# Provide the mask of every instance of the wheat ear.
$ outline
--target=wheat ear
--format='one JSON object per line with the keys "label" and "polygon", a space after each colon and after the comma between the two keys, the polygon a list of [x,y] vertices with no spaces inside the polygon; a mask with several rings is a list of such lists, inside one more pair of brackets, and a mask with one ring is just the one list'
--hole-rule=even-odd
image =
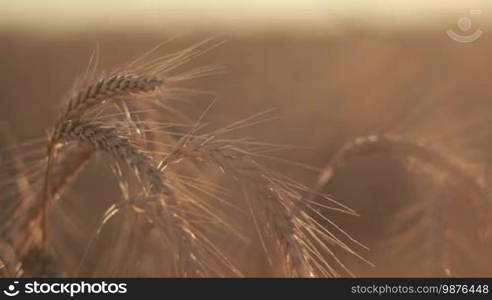
{"label": "wheat ear", "polygon": [[154,167],[152,159],[132,145],[129,140],[117,132],[117,128],[105,127],[94,123],[84,122],[69,122],[64,126],[59,128],[60,130],[56,132],[54,136],[56,140],[64,142],[74,141],[88,143],[96,150],[106,152],[113,156],[116,160],[125,161],[141,175],[147,179],[143,181],[149,183],[160,193],[167,195],[172,195],[171,189],[165,185],[162,177],[162,173]]}
{"label": "wheat ear", "polygon": [[241,185],[254,222],[259,232],[260,238],[267,254],[280,251],[284,275],[295,277],[329,276],[334,277],[341,275],[326,259],[322,252],[330,258],[347,273],[352,274],[325,243],[331,243],[340,247],[356,256],[361,258],[343,242],[313,219],[308,212],[318,213],[305,200],[302,194],[304,189],[298,184],[278,175],[259,164],[249,152],[240,148],[233,141],[217,139],[216,133],[196,136],[190,135],[185,137],[178,143],[179,147],[166,158],[159,166],[164,169],[168,164],[179,163],[185,160],[193,160],[198,162],[215,164],[222,170],[234,176]]}
{"label": "wheat ear", "polygon": [[[50,184],[51,170],[54,158],[55,149],[61,142],[61,138],[72,132],[66,130],[71,127],[73,123],[79,121],[87,111],[112,99],[117,99],[126,96],[133,96],[154,91],[162,84],[162,80],[157,79],[155,76],[135,75],[115,75],[109,77],[103,78],[92,84],[75,92],[73,96],[69,99],[66,111],[59,119],[56,124],[47,147],[48,159],[45,178],[44,189],[44,196],[42,214],[43,240],[45,240],[46,230],[46,213],[47,207],[52,198]],[[137,160],[131,163],[138,164]],[[82,126],[78,129],[84,129]]]}

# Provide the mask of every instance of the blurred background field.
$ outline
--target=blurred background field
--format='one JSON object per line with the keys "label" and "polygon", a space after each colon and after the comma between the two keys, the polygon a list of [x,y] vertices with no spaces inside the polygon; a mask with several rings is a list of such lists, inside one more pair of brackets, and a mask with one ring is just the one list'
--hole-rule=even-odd
{"label": "blurred background field", "polygon": [[[57,1],[0,1],[0,121],[19,142],[44,135],[52,124],[74,79],[87,67],[90,54],[97,46],[101,52],[101,70],[110,70],[138,56],[168,38],[177,38],[162,47],[162,52],[179,49],[209,36],[216,36],[225,43],[200,57],[190,65],[222,65],[227,67],[227,73],[189,82],[190,87],[212,91],[213,96],[201,96],[185,104],[192,111],[202,112],[214,96],[218,100],[209,115],[209,121],[219,127],[273,108],[274,120],[241,130],[241,135],[272,143],[301,146],[297,149],[279,152],[276,157],[316,167],[314,171],[288,164],[265,160],[266,164],[307,185],[313,185],[320,171],[343,144],[359,136],[388,133],[431,144],[447,155],[454,157],[486,186],[492,145],[489,127],[492,123],[490,79],[492,44],[489,21],[492,6],[486,1],[398,1],[369,1],[351,2],[307,1],[303,5],[274,1],[247,1],[236,5],[218,1],[161,2],[157,1],[108,1],[104,4],[94,1],[73,1],[74,5]],[[371,267],[349,257],[343,258],[357,276],[491,276],[492,260],[488,246],[478,241],[468,244],[454,255],[451,270],[434,266],[436,258],[431,248],[419,249],[419,241],[405,253],[389,242],[395,215],[417,199],[431,197],[436,188],[431,177],[411,173],[397,159],[378,157],[352,163],[341,169],[323,191],[357,211],[362,216],[356,217],[327,212],[328,216],[372,250],[357,250],[377,266]],[[68,200],[79,212],[81,222],[90,233],[106,207],[95,199],[113,198],[118,190],[108,175],[94,164],[76,185]],[[468,32],[483,30],[483,36],[469,43],[456,42],[445,33],[449,29],[460,32],[456,22],[463,17],[470,17],[473,26]],[[269,276],[269,268],[259,250],[250,252],[243,263],[247,276]],[[450,213],[459,228],[473,227],[476,218],[470,207],[457,205]],[[481,15],[470,15],[470,9],[481,10]]]}

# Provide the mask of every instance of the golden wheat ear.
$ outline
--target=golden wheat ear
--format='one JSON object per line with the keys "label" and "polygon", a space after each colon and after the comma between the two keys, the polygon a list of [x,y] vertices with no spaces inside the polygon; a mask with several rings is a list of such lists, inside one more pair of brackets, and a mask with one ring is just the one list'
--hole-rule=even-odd
{"label": "golden wheat ear", "polygon": [[[47,145],[47,155],[39,157],[42,151],[35,150],[36,159],[30,157],[33,153],[25,154],[19,162],[25,159],[30,164],[25,172],[27,177],[15,176],[17,185],[22,185],[22,193],[31,192],[26,184],[32,186],[32,195],[15,197],[29,202],[18,209],[13,207],[18,218],[8,220],[2,227],[2,233],[15,238],[10,243],[20,257],[30,257],[31,250],[46,248],[47,236],[46,220],[48,207],[63,195],[64,190],[79,174],[91,157],[98,152],[104,152],[115,161],[126,163],[146,187],[141,189],[148,193],[157,193],[172,198],[171,189],[166,186],[162,172],[156,168],[150,153],[155,150],[150,149],[143,129],[154,123],[149,117],[159,109],[169,118],[169,124],[179,124],[175,119],[185,120],[182,114],[163,103],[163,96],[179,88],[175,85],[181,81],[215,73],[219,68],[200,68],[195,71],[178,72],[177,68],[211,48],[207,41],[169,55],[152,58],[148,57],[137,60],[127,66],[108,75],[96,75],[97,62],[90,65],[85,77],[80,80],[72,91],[65,109],[58,119],[48,139],[43,139]],[[115,106],[126,107],[126,102],[134,102],[137,104],[125,112],[113,110]],[[133,110],[137,113],[146,112],[136,117],[144,120],[134,121]],[[171,144],[171,139],[162,142]],[[13,165],[16,161],[10,160],[9,164]],[[152,103],[153,107],[149,108],[147,103]],[[15,182],[7,179],[10,184]]]}

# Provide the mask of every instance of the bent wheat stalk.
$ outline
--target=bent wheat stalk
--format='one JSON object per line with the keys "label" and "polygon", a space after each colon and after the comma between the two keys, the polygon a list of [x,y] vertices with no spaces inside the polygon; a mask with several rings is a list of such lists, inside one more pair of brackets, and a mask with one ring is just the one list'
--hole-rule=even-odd
{"label": "bent wheat stalk", "polygon": [[[411,160],[418,162],[417,167],[428,169],[431,168],[432,174],[436,182],[440,181],[441,187],[445,192],[426,198],[424,203],[417,203],[402,214],[412,217],[418,216],[422,219],[419,224],[412,226],[415,232],[408,232],[406,236],[416,236],[418,232],[433,235],[430,240],[437,249],[442,249],[441,253],[432,253],[442,259],[438,267],[447,266],[439,272],[450,272],[449,261],[449,255],[447,247],[442,245],[443,241],[449,240],[449,236],[445,234],[447,223],[442,220],[446,205],[452,205],[453,198],[462,197],[465,204],[470,205],[478,218],[479,226],[477,235],[482,242],[487,242],[487,233],[491,231],[492,223],[490,219],[492,207],[486,190],[475,176],[470,173],[456,160],[444,154],[440,151],[426,144],[413,141],[398,137],[386,135],[372,135],[364,137],[360,137],[344,145],[333,157],[321,173],[315,185],[314,191],[320,191],[331,179],[340,167],[357,159],[362,159],[373,156],[382,155],[395,158],[405,163]],[[454,195],[449,195],[451,189],[454,189]],[[443,180],[438,180],[441,176],[445,176]],[[399,221],[404,220],[400,215]],[[432,264],[438,264],[434,260]],[[432,231],[428,231],[431,226]]]}
{"label": "bent wheat stalk", "polygon": [[476,204],[487,204],[488,201],[486,192],[477,179],[465,170],[455,159],[448,157],[439,151],[423,143],[416,142],[393,136],[385,135],[372,135],[364,137],[360,137],[344,145],[333,157],[321,173],[315,185],[314,190],[319,190],[329,182],[336,171],[339,167],[356,159],[361,159],[372,156],[379,155],[384,155],[400,159],[405,162],[412,157],[426,164],[434,167],[438,170],[446,174],[455,181],[463,188],[473,195],[475,199],[480,199]]}

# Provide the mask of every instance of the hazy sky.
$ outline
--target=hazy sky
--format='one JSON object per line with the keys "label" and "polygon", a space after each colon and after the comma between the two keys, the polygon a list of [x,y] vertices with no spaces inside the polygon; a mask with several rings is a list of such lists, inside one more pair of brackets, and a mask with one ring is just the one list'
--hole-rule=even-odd
{"label": "hazy sky", "polygon": [[367,22],[380,26],[391,24],[396,27],[412,26],[462,16],[469,16],[470,9],[480,9],[483,13],[479,17],[483,21],[492,19],[486,15],[492,11],[492,1],[487,0],[357,0],[0,0],[0,28],[13,27],[27,29],[53,29],[57,30],[90,29],[103,27],[110,28],[147,27],[156,28],[178,26],[207,26],[233,29],[247,26],[261,28],[292,26],[307,28],[315,26],[328,28],[341,20],[348,20],[352,22]]}

